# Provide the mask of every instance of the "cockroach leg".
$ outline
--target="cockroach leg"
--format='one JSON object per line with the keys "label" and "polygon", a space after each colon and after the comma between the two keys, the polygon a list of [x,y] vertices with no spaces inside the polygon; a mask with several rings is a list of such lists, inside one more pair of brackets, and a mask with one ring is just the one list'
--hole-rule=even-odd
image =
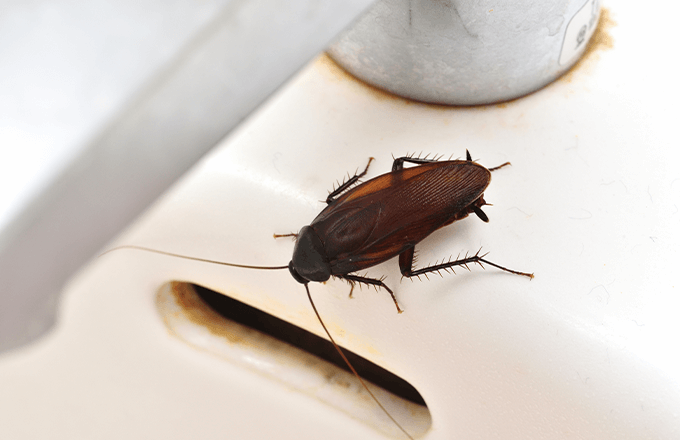
{"label": "cockroach leg", "polygon": [[[507,166],[511,165],[511,163],[510,162],[506,162],[498,166],[490,168],[486,168],[490,171],[494,171],[504,167]],[[471,155],[470,154],[468,150],[466,150],[466,160],[468,161],[472,161]]]}
{"label": "cockroach leg", "polygon": [[494,171],[497,170],[506,166],[510,166],[511,164],[510,162],[506,162],[498,166],[490,168],[486,168],[490,171]]}
{"label": "cockroach leg", "polygon": [[349,294],[349,298],[353,298],[353,292],[355,285],[355,283],[351,281],[348,281],[351,287]]}
{"label": "cockroach leg", "polygon": [[362,283],[375,286],[384,288],[391,296],[397,309],[398,313],[402,313],[404,311],[400,308],[395,296],[393,292],[382,280],[376,279],[361,276],[345,274],[343,275],[336,275],[336,277],[349,281],[351,284],[355,282]]}
{"label": "cockroach leg", "polygon": [[462,266],[468,268],[468,264],[472,264],[476,263],[483,267],[482,263],[492,266],[504,271],[518,275],[525,276],[533,279],[535,275],[509,269],[484,259],[485,254],[481,256],[478,253],[473,256],[446,262],[446,263],[437,264],[421,269],[413,270],[413,256],[414,248],[410,248],[399,255],[399,264],[402,275],[409,278],[443,270],[447,271],[449,269],[456,266]]}
{"label": "cockroach leg", "polygon": [[406,157],[401,157],[394,160],[393,164],[392,171],[402,170],[405,162],[415,164],[421,164],[437,162],[439,160],[435,159],[419,158],[404,156]]}
{"label": "cockroach leg", "polygon": [[294,239],[297,239],[298,235],[297,233],[289,233],[287,234],[273,234],[273,236],[275,239],[279,238],[290,237],[294,237]]}
{"label": "cockroach leg", "polygon": [[368,170],[371,163],[374,159],[373,157],[370,157],[368,162],[363,172],[356,174],[330,193],[326,199],[326,203],[330,204],[335,201],[336,197],[345,191],[353,185],[362,177],[366,174]]}

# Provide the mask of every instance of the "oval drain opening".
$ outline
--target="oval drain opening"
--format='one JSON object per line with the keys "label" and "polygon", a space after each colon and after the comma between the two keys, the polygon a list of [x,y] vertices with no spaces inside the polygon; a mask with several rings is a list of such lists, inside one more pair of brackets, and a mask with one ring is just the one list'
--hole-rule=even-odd
{"label": "oval drain opening", "polygon": [[[180,282],[172,282],[162,286],[157,295],[156,302],[164,323],[173,334],[193,346],[243,366],[313,396],[376,429],[395,438],[404,438],[403,434],[375,404],[356,378],[350,372],[330,342],[296,326],[229,297],[199,286]],[[343,348],[350,361],[383,405],[413,437],[422,436],[431,426],[431,417],[423,398],[413,386],[398,376]]]}

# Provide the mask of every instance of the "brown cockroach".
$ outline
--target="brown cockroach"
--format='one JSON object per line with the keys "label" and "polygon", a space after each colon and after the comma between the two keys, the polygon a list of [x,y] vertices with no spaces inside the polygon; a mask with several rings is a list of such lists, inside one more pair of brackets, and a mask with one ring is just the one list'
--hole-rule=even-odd
{"label": "brown cockroach", "polygon": [[[328,331],[315,306],[308,287],[309,282],[324,282],[333,277],[345,280],[353,287],[358,283],[385,289],[391,295],[398,312],[402,311],[392,290],[382,280],[353,274],[386,261],[398,255],[400,271],[404,277],[412,277],[475,263],[486,264],[507,272],[533,278],[533,274],[515,271],[493,263],[478,254],[418,269],[413,268],[415,246],[435,231],[473,213],[483,221],[488,223],[488,218],[481,208],[486,204],[483,194],[490,182],[491,172],[510,163],[488,169],[472,160],[467,150],[465,160],[439,160],[406,156],[394,159],[392,171],[358,184],[374,159],[370,158],[363,172],[356,174],[330,193],[326,200],[327,207],[307,226],[303,226],[298,233],[279,235],[273,237],[293,236],[297,239],[292,258],[288,266],[255,266],[221,262],[186,256],[138,246],[122,246],[112,249],[133,248],[186,259],[249,269],[273,270],[288,269],[295,280],[304,285],[311,305],[326,334],[350,369],[379,406],[407,437],[412,438],[390,414],[368,388]],[[404,168],[404,163],[410,163],[418,166]]]}

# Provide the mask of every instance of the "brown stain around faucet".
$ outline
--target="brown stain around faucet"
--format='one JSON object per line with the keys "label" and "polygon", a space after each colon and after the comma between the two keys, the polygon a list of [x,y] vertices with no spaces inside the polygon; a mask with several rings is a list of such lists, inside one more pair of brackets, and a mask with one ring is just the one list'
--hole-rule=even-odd
{"label": "brown stain around faucet", "polygon": [[607,8],[602,7],[600,17],[596,29],[588,43],[583,54],[575,64],[561,76],[557,79],[561,81],[571,82],[574,78],[577,72],[587,71],[593,67],[595,62],[599,59],[601,52],[609,50],[614,47],[614,40],[610,33],[611,29],[617,25],[616,21],[613,19],[611,11]]}

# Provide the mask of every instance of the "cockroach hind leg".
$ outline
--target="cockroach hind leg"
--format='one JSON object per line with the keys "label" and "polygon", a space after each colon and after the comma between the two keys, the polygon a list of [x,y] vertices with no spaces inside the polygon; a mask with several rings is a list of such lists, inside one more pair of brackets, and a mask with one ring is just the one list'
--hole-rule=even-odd
{"label": "cockroach hind leg", "polygon": [[428,159],[429,154],[423,158],[421,158],[423,152],[421,152],[418,158],[413,155],[408,155],[394,159],[393,164],[392,171],[402,170],[405,162],[414,164],[419,165],[436,162],[439,160],[436,158],[432,159]]}
{"label": "cockroach hind leg", "polygon": [[510,162],[506,162],[502,164],[495,167],[489,168],[487,169],[490,171],[494,171],[502,168],[506,166],[511,166],[511,164]]}
{"label": "cockroach hind leg", "polygon": [[465,258],[458,258],[455,260],[433,265],[425,268],[414,270],[411,268],[401,267],[403,275],[407,277],[419,277],[421,274],[427,276],[427,273],[435,272],[448,269],[457,266],[461,266],[470,270],[468,264],[478,264],[483,268],[483,264],[489,265],[510,273],[527,277],[533,279],[535,274],[531,273],[526,273],[512,270],[489,261],[484,258],[487,254],[479,256],[479,250],[475,255],[470,257],[466,254]]}

